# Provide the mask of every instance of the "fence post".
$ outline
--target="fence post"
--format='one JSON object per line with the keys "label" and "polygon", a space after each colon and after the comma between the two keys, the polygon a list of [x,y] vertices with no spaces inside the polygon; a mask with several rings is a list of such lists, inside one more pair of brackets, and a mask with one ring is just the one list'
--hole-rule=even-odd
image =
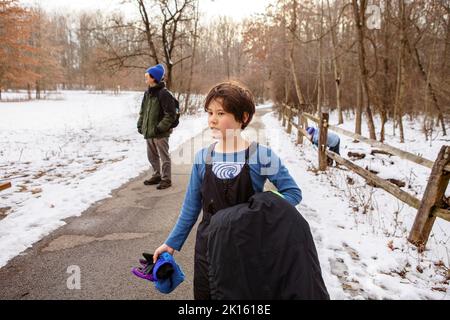
{"label": "fence post", "polygon": [[321,115],[319,124],[320,132],[318,144],[319,164],[319,171],[325,171],[327,168],[327,160],[326,149],[327,145],[328,125],[328,121],[329,117],[328,113],[322,113]]}
{"label": "fence post", "polygon": [[301,109],[298,109],[297,114],[297,130],[298,128],[297,135],[297,144],[303,144],[303,135],[300,129],[303,128],[304,120],[303,121],[303,116],[300,110]]}
{"label": "fence post", "polygon": [[434,223],[436,216],[432,214],[433,209],[442,207],[443,197],[450,179],[450,173],[443,168],[450,162],[450,146],[442,146],[442,147],[434,164],[429,178],[427,186],[425,191],[412,228],[408,237],[408,241],[418,247],[420,251],[424,250]]}
{"label": "fence post", "polygon": [[287,105],[283,104],[282,121],[282,127],[284,128],[286,124],[286,115]]}
{"label": "fence post", "polygon": [[279,104],[278,107],[278,121],[281,121],[283,112],[283,104]]}

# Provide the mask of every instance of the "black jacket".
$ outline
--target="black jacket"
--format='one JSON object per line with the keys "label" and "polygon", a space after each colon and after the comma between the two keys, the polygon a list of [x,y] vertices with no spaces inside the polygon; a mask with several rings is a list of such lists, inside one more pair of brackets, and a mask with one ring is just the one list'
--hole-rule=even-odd
{"label": "black jacket", "polygon": [[286,299],[312,299],[317,300],[330,299],[321,274],[321,270],[315,246],[308,223],[297,210],[287,201],[272,192],[258,193],[251,197],[248,203],[238,205],[218,211],[211,219],[207,256],[209,267],[209,280],[212,299],[243,300],[265,299],[269,300]]}

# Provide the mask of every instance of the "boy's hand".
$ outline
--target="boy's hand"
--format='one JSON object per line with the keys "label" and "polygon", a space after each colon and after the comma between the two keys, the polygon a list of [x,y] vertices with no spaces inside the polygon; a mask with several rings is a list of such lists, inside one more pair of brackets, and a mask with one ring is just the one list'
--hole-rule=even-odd
{"label": "boy's hand", "polygon": [[164,244],[162,245],[156,249],[153,255],[153,263],[157,263],[156,262],[160,254],[164,253],[162,252],[167,252],[172,255],[174,255],[173,254],[175,250],[166,244]]}

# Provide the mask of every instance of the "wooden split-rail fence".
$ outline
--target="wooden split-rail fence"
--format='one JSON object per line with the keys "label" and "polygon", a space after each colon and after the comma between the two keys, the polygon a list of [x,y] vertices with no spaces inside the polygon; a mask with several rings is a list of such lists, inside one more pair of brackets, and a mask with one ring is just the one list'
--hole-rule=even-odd
{"label": "wooden split-rail fence", "polygon": [[[320,130],[318,145],[319,170],[324,172],[327,168],[327,156],[359,175],[372,184],[383,189],[401,201],[417,210],[416,218],[408,236],[408,241],[415,245],[420,251],[424,250],[436,218],[440,218],[450,222],[450,211],[445,208],[444,196],[450,177],[450,146],[443,145],[434,162],[419,156],[362,136],[329,124],[329,117],[328,113],[322,113],[319,118],[282,103],[277,107],[279,118],[288,133],[292,133],[292,127],[298,131],[297,144],[303,144],[303,137],[312,142],[306,130],[308,126],[308,120],[315,122]],[[404,191],[394,184],[379,177],[375,174],[342,157],[326,148],[328,130],[350,137],[358,141],[363,142],[404,159],[408,160],[431,169],[431,173],[428,179],[427,186],[421,200]],[[292,121],[296,115],[298,124]]]}

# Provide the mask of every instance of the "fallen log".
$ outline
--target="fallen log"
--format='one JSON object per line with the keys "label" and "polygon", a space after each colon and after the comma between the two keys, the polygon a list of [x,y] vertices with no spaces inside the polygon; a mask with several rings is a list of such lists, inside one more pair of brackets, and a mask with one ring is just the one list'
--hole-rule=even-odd
{"label": "fallen log", "polygon": [[348,155],[349,158],[352,158],[352,160],[358,159],[362,159],[365,158],[366,154],[362,153],[353,152],[349,151],[347,155]]}
{"label": "fallen log", "polygon": [[371,152],[371,155],[380,154],[388,155],[389,157],[393,156],[393,154],[389,152],[381,150],[375,149],[374,148]]}

